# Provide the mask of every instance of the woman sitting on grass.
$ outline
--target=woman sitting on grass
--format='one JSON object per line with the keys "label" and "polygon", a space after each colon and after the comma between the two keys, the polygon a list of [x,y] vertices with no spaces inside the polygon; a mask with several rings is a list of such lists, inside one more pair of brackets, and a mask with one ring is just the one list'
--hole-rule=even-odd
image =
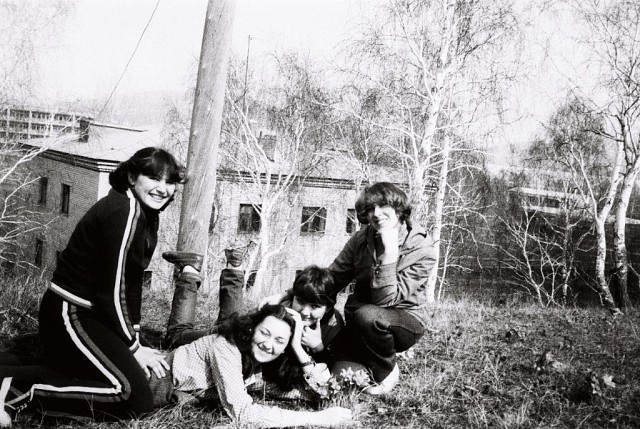
{"label": "woman sitting on grass", "polygon": [[429,322],[426,313],[427,294],[426,289],[428,279],[432,271],[437,268],[433,240],[424,228],[410,218],[412,207],[406,194],[393,183],[379,182],[366,187],[358,198],[359,216],[366,216],[368,224],[352,236],[329,267],[335,278],[336,291],[340,291],[353,282],[353,292],[347,300],[344,308],[346,326],[336,343],[339,347],[335,354],[343,361],[361,363],[370,370],[376,385],[366,389],[366,393],[377,395],[391,392],[399,380],[400,374],[395,353],[406,351],[422,337]]}

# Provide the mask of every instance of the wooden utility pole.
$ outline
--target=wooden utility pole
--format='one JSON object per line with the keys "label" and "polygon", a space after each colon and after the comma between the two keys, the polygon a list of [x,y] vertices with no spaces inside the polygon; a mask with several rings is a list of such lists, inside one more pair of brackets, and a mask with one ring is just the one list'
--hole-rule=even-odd
{"label": "wooden utility pole", "polygon": [[189,180],[185,186],[182,200],[181,215],[177,247],[179,251],[195,252],[205,255],[208,245],[208,228],[213,206],[220,136],[231,41],[231,35],[236,4],[236,0],[209,0],[201,50],[187,156],[187,165]]}

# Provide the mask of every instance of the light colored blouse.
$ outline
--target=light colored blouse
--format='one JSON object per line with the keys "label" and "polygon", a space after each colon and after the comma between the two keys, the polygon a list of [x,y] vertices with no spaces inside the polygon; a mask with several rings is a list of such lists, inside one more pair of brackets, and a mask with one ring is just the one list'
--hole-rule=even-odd
{"label": "light colored blouse", "polygon": [[[262,380],[261,373],[254,374],[245,380],[242,374],[242,358],[239,349],[220,335],[214,334],[199,339],[189,344],[180,347],[175,350],[172,366],[174,388],[179,391],[193,393],[210,391],[214,386],[218,399],[227,413],[233,420],[243,424],[252,424],[258,427],[288,427],[308,424],[310,412],[289,410],[273,406],[267,406],[255,403],[247,390],[251,385],[259,384]],[[313,381],[305,377],[311,386]]]}

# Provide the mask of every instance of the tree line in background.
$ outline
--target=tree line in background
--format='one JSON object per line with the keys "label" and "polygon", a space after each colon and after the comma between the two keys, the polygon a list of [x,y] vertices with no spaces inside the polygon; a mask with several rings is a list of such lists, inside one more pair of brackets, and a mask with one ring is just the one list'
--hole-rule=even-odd
{"label": "tree line in background", "polygon": [[[636,214],[634,187],[640,166],[638,117],[640,113],[640,5],[631,1],[566,0],[537,2],[478,0],[387,0],[364,16],[359,32],[342,45],[339,65],[329,69],[296,52],[275,53],[266,70],[255,70],[247,60],[234,60],[228,77],[220,165],[237,173],[261,221],[251,256],[258,291],[272,265],[274,256],[293,239],[286,232],[299,228],[295,217],[282,212],[297,203],[304,180],[338,164],[349,173],[356,191],[389,173],[405,186],[415,206],[414,218],[429,229],[438,243],[439,269],[428,281],[428,297],[434,302],[466,280],[481,289],[485,280],[522,288],[542,305],[566,305],[592,290],[613,313],[631,305],[629,286],[638,282],[626,248],[629,218]],[[544,131],[507,167],[498,172],[487,163],[486,152],[508,124],[509,92],[527,79],[528,32],[541,17],[560,13],[570,18],[576,27],[575,38],[588,54],[582,66],[597,79],[566,79],[566,98],[543,125]],[[189,110],[174,106],[168,110],[164,133],[168,145],[184,149],[188,140]]]}
{"label": "tree line in background", "polygon": [[[30,97],[38,82],[39,71],[36,58],[50,47],[63,27],[65,21],[73,6],[69,0],[58,0],[43,4],[6,0],[0,2],[0,14],[5,18],[0,21],[0,100],[0,111],[4,112],[6,107],[22,103]],[[46,230],[56,218],[50,214],[43,211],[34,197],[32,189],[40,186],[39,177],[29,169],[30,161],[49,147],[27,150],[17,141],[0,137],[0,266],[5,267],[19,266],[27,269],[31,266],[23,252],[23,239],[31,233]]]}

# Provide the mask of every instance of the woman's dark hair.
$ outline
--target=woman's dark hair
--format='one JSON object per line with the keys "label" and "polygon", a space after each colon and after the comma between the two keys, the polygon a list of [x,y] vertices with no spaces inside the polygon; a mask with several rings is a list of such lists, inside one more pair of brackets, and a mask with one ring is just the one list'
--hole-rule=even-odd
{"label": "woman's dark hair", "polygon": [[366,212],[373,209],[374,205],[383,206],[387,205],[394,208],[398,217],[401,222],[405,222],[409,221],[412,209],[407,196],[399,187],[391,183],[385,182],[378,182],[366,187],[359,198],[363,200],[361,204],[364,208]]}
{"label": "woman's dark hair", "polygon": [[185,183],[185,168],[167,151],[163,149],[155,147],[146,147],[136,152],[132,157],[125,161],[120,163],[116,169],[109,176],[109,183],[115,189],[122,192],[129,188],[129,175],[136,177],[143,175],[155,178],[166,178],[168,183]]}
{"label": "woman's dark hair", "polygon": [[332,273],[328,269],[319,267],[315,265],[311,265],[306,267],[297,274],[293,286],[293,295],[303,300],[308,303],[315,304],[324,305],[332,309],[335,304],[336,298],[334,287],[334,278]]}
{"label": "woman's dark hair", "polygon": [[[228,341],[236,345],[242,356],[242,364],[243,376],[247,377],[251,374],[253,367],[253,359],[250,352],[255,329],[266,317],[271,316],[283,321],[290,326],[292,336],[295,329],[295,321],[282,305],[265,305],[259,310],[243,315],[233,314],[219,325],[217,333],[222,336]],[[295,364],[297,360],[291,348],[288,344],[283,354],[273,361],[263,365],[265,374],[269,374],[269,379],[283,389],[290,390],[301,375],[300,366]]]}
{"label": "woman's dark hair", "polygon": [[369,223],[369,220],[367,215],[367,211],[365,205],[365,196],[364,192],[360,194],[355,203],[355,209],[357,218],[359,223],[365,225]]}

